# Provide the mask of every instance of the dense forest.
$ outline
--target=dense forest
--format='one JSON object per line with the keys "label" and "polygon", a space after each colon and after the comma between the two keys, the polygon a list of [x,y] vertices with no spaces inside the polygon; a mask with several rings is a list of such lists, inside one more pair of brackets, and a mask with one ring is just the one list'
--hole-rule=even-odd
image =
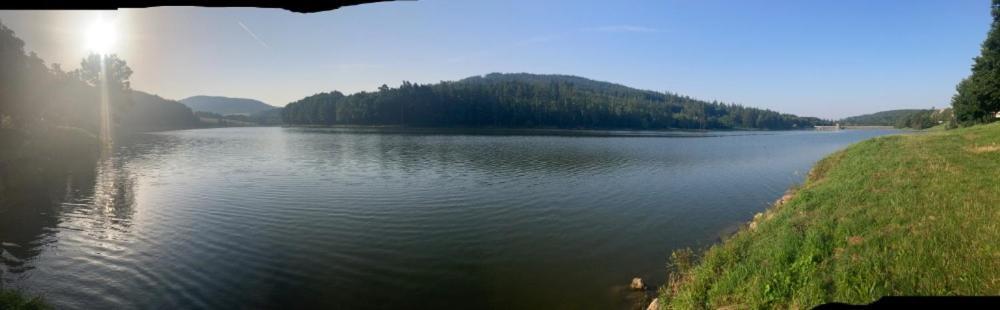
{"label": "dense forest", "polygon": [[899,128],[923,129],[943,124],[951,124],[952,120],[952,108],[947,108],[942,110],[932,109],[904,109],[883,111],[875,113],[849,117],[843,119],[838,122],[844,125],[873,126],[892,126]]}
{"label": "dense forest", "polygon": [[944,125],[948,128],[953,127],[953,109],[948,108],[941,110],[932,109],[926,110],[920,110],[916,112],[905,115],[897,120],[893,125],[898,128],[924,129],[940,125]]}
{"label": "dense forest", "polygon": [[398,125],[432,127],[583,128],[606,129],[785,129],[810,128],[814,125],[830,123],[817,118],[803,117],[733,104],[703,101],[675,94],[636,89],[616,84],[567,75],[505,74],[494,73],[483,76],[475,76],[460,80],[424,85],[405,82],[395,89],[384,85],[375,92],[363,92],[347,95],[337,91],[316,94],[288,104],[282,111],[282,120],[287,124],[316,125]]}

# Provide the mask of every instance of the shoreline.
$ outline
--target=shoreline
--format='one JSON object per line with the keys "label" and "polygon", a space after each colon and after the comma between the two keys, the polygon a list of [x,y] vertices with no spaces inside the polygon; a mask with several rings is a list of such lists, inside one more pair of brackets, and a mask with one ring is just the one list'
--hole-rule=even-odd
{"label": "shoreline", "polygon": [[[717,128],[709,129],[687,128],[651,128],[647,129],[629,128],[620,128],[610,127],[606,128],[596,127],[580,127],[572,128],[539,126],[537,127],[505,127],[483,126],[479,127],[475,126],[420,126],[400,125],[396,124],[392,125],[377,125],[343,124],[322,125],[312,124],[294,124],[283,123],[274,126],[293,128],[368,128],[421,129],[446,130],[446,129],[461,130],[542,130],[565,131],[627,131],[650,132],[737,132],[742,131],[765,132],[796,131],[814,131],[814,128],[763,129],[761,128]],[[262,126],[247,126],[250,127],[264,127]]]}
{"label": "shoreline", "polygon": [[319,125],[284,125],[223,126],[182,128],[135,132],[128,134],[146,134],[177,131],[234,128],[270,128],[307,129],[320,129],[341,130],[360,133],[368,132],[375,133],[430,134],[462,134],[485,135],[527,135],[550,136],[609,137],[711,137],[764,135],[786,132],[812,132],[816,130],[809,129],[768,130],[738,129],[720,130],[722,129],[702,130],[672,129],[660,130],[616,129],[573,129],[551,128],[516,128],[494,127],[416,127],[392,125],[335,125],[331,126]]}
{"label": "shoreline", "polygon": [[[704,307],[715,308],[724,307],[807,308],[828,302],[869,303],[883,295],[983,295],[998,288],[990,286],[989,276],[995,277],[1000,263],[990,260],[990,250],[968,245],[1000,237],[1000,233],[987,227],[1000,214],[982,209],[999,202],[1000,187],[989,187],[997,181],[989,172],[1000,167],[1000,123],[939,132],[921,131],[878,137],[859,142],[826,156],[814,165],[802,185],[789,188],[783,196],[743,225],[734,233],[698,253],[699,260],[691,265],[677,267],[678,250],[674,252],[670,274],[650,309]],[[978,184],[977,190],[967,192],[958,184]],[[963,242],[946,242],[957,237],[970,239]],[[962,253],[957,256],[940,253]],[[910,253],[901,257],[895,253]],[[857,287],[869,287],[862,292]]]}

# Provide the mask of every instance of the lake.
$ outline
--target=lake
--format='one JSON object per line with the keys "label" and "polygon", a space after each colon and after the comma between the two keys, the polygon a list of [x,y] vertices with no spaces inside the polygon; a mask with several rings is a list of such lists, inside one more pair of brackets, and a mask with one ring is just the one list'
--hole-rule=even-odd
{"label": "lake", "polygon": [[779,198],[788,187],[802,182],[813,162],[856,141],[900,131],[878,130],[747,132],[674,132],[486,130],[428,130],[381,128],[267,128],[206,129],[142,134],[121,143],[115,154],[94,164],[92,172],[54,178],[35,190],[10,193],[0,201],[0,230],[2,283],[43,297],[57,308],[78,309],[147,308],[307,308],[378,309],[390,308],[603,309],[627,306],[620,292],[636,275],[657,286],[665,281],[667,257],[674,248],[709,246]]}

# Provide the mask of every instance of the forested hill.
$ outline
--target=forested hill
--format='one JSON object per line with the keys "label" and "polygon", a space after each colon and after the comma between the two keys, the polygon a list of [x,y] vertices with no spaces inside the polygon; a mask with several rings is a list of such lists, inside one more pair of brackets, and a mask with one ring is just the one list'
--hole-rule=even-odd
{"label": "forested hill", "polygon": [[194,111],[208,112],[223,115],[249,115],[277,108],[258,100],[243,98],[235,98],[216,96],[192,96],[178,101],[189,107]]}
{"label": "forested hill", "polygon": [[878,126],[893,126],[899,128],[923,129],[943,124],[952,123],[954,118],[952,108],[946,108],[941,110],[931,109],[906,109],[883,111],[875,113],[850,117],[840,120],[840,124],[849,125]]}
{"label": "forested hill", "polygon": [[460,80],[423,85],[405,82],[395,89],[384,85],[377,91],[345,95],[337,91],[316,94],[288,104],[282,111],[282,119],[286,124],[319,125],[351,124],[360,125],[397,125],[439,127],[496,127],[519,128],[541,127],[556,128],[633,129],[786,129],[805,128],[829,122],[817,118],[803,117],[737,105],[703,101],[675,94],[641,90],[617,84],[564,75],[510,74],[493,73],[483,76],[475,76]]}
{"label": "forested hill", "polygon": [[163,130],[185,129],[202,127],[203,126],[198,119],[188,107],[176,101],[165,99],[159,96],[132,89],[131,93],[132,105],[124,111],[120,118],[121,125],[125,130],[133,132],[143,132]]}
{"label": "forested hill", "polygon": [[849,117],[842,119],[841,123],[848,125],[888,126],[893,126],[901,119],[918,112],[927,111],[920,109],[900,109],[898,110],[890,110],[867,114]]}

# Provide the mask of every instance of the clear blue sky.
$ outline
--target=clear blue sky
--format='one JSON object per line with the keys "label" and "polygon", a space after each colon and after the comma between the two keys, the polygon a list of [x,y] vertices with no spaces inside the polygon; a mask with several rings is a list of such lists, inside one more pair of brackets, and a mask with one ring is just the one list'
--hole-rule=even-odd
{"label": "clear blue sky", "polygon": [[[133,88],[176,99],[199,94],[255,98],[279,106],[317,92],[338,90],[349,93],[407,81],[429,83],[494,72],[519,72],[571,74],[646,89],[674,92],[708,100],[720,100],[803,115],[834,118],[889,109],[942,107],[948,104],[956,83],[969,74],[969,66],[987,32],[990,20],[988,0],[826,1],[731,1],[686,0],[666,1],[429,1],[365,4],[322,13],[302,14],[270,9],[156,8],[105,13],[120,34],[114,50],[134,67]],[[86,51],[79,33],[97,17],[95,12],[7,12],[0,12],[0,18],[45,59],[74,69]]]}

